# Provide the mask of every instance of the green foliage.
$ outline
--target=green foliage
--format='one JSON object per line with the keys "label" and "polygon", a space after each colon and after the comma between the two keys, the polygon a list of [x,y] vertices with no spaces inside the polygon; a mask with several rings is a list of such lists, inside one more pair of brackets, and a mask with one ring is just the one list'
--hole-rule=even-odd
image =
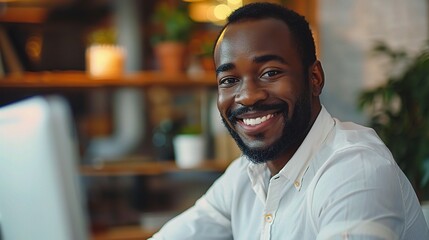
{"label": "green foliage", "polygon": [[200,52],[199,56],[202,57],[213,57],[214,41],[215,40],[211,41],[208,40],[204,41],[203,41],[200,47]]}
{"label": "green foliage", "polygon": [[112,28],[101,28],[93,31],[88,35],[88,39],[87,40],[89,45],[96,44],[116,44],[117,42],[117,32]]}
{"label": "green foliage", "polygon": [[393,50],[384,44],[381,43],[376,46],[375,51],[389,57],[393,71],[401,66],[406,66],[401,73],[389,76],[385,84],[374,89],[364,91],[360,94],[358,106],[369,113],[370,119],[370,124],[377,132],[389,148],[398,164],[413,184],[417,190],[421,191],[429,185],[429,83],[429,45],[428,43],[416,57],[410,57],[402,51],[397,51]]}
{"label": "green foliage", "polygon": [[197,135],[202,133],[202,130],[200,125],[186,125],[181,128],[180,129],[178,133],[179,134],[193,135]]}
{"label": "green foliage", "polygon": [[154,13],[152,17],[152,22],[156,28],[156,30],[151,39],[152,45],[162,41],[168,41],[185,42],[189,40],[194,23],[189,17],[187,8],[185,4],[181,4],[176,7],[174,7],[165,3],[162,3],[157,6]]}

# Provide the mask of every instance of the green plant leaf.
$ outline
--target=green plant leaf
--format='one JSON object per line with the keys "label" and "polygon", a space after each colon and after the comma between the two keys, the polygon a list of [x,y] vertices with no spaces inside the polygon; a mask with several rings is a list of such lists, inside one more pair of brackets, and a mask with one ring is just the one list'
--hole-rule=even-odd
{"label": "green plant leaf", "polygon": [[392,67],[395,68],[400,66],[405,67],[401,74],[387,75],[385,84],[373,89],[367,89],[360,92],[357,103],[359,108],[369,114],[369,124],[379,135],[389,148],[398,164],[418,190],[429,184],[429,104],[426,103],[429,99],[429,40],[428,45],[423,48],[421,53],[411,58],[408,54],[401,50],[394,50],[385,44],[380,42],[375,45],[374,52],[389,57]]}
{"label": "green plant leaf", "polygon": [[160,3],[162,4],[157,5],[153,15],[151,19],[154,26],[157,30],[152,34],[151,39],[152,45],[162,41],[168,41],[185,42],[189,40],[192,30],[194,23],[190,17],[187,10],[187,6],[183,3],[176,7],[169,5],[165,3]]}
{"label": "green plant leaf", "polygon": [[429,158],[427,158],[423,160],[422,169],[424,174],[421,180],[421,183],[420,184],[424,187],[425,185],[426,187],[429,182]]}

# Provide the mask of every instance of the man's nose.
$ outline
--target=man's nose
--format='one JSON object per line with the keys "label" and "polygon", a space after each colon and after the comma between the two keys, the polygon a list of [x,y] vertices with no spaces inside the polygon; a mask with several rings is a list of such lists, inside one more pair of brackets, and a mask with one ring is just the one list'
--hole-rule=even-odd
{"label": "man's nose", "polygon": [[256,80],[250,79],[246,79],[248,80],[243,80],[239,89],[235,97],[235,102],[244,106],[250,106],[254,105],[259,102],[264,100],[268,98],[268,94],[265,88]]}

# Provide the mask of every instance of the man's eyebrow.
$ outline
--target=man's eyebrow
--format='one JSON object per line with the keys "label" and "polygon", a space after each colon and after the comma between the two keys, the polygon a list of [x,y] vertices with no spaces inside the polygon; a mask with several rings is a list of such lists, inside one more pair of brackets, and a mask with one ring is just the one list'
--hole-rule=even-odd
{"label": "man's eyebrow", "polygon": [[216,68],[216,75],[220,74],[219,73],[227,71],[235,68],[235,65],[231,63],[224,63],[226,64],[221,64],[220,66]]}
{"label": "man's eyebrow", "polygon": [[[268,54],[270,55],[265,55],[254,57],[253,62],[258,63],[263,63],[271,61],[277,61],[285,64],[287,63],[284,58],[274,54]],[[219,73],[231,70],[235,68],[235,65],[232,63],[224,63],[226,64],[221,64],[220,66],[216,68],[216,75],[220,74]]]}
{"label": "man's eyebrow", "polygon": [[278,61],[285,64],[287,63],[284,58],[281,57],[277,55],[271,54],[270,55],[266,55],[258,56],[253,59],[253,62],[258,63],[264,63],[270,61]]}

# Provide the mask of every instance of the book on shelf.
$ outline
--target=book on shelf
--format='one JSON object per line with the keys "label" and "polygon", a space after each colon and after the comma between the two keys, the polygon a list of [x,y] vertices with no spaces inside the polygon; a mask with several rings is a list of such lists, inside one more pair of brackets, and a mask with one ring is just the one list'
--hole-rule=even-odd
{"label": "book on shelf", "polygon": [[0,70],[0,77],[4,76],[6,73],[13,74],[19,74],[24,72],[24,70],[21,62],[20,61],[18,56],[7,34],[6,30],[2,27],[0,27],[0,52],[1,60],[0,65],[1,63]]}

